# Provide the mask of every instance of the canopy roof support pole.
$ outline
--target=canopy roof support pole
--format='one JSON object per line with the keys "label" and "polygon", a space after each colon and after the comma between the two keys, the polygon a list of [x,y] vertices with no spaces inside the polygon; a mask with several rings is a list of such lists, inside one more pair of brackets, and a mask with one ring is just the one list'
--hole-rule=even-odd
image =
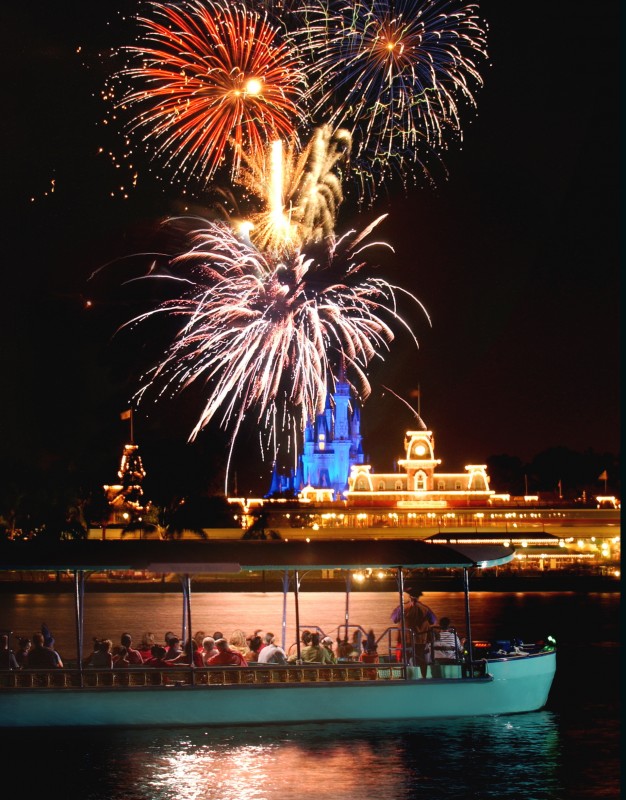
{"label": "canopy roof support pole", "polygon": [[79,672],[79,682],[81,687],[83,687],[83,660],[82,656],[83,644],[84,620],[84,571],[74,570],[75,615],[77,658],[77,664]]}
{"label": "canopy roof support pole", "polygon": [[188,651],[191,658],[191,667],[194,663],[193,657],[194,651],[194,644],[192,639],[191,624],[191,579],[188,574],[183,575],[179,575],[180,580],[183,590],[183,622],[182,626],[181,639],[184,649]]}
{"label": "canopy roof support pole", "polygon": [[467,646],[469,657],[469,677],[473,677],[473,651],[470,614],[469,589],[469,571],[467,567],[463,567],[463,583],[464,589],[465,609],[467,640]]}
{"label": "canopy roof support pole", "polygon": [[350,601],[351,581],[351,570],[346,570],[345,580],[346,586],[345,618],[345,640],[348,641],[349,619],[349,605]]}
{"label": "canopy roof support pole", "polygon": [[300,631],[299,599],[299,575],[298,570],[296,570],[294,580],[294,590],[295,612],[296,636],[296,651],[298,664],[301,660]]}
{"label": "canopy roof support pole", "polygon": [[[400,612],[401,619],[400,620],[400,636],[401,648],[402,662],[405,663],[407,662],[405,627],[405,616],[403,599],[404,593],[404,577],[402,567],[398,565],[397,570],[397,582],[399,594]],[[408,672],[406,676],[408,679]]]}
{"label": "canopy roof support pole", "polygon": [[177,575],[181,583],[183,603],[182,604],[181,640],[183,647],[187,640],[187,632],[188,628],[187,615],[188,608],[187,603],[187,596],[186,575]]}
{"label": "canopy roof support pole", "polygon": [[289,574],[288,570],[285,570],[282,577],[283,597],[282,627],[282,649],[286,652],[286,638],[287,616],[287,600],[289,585]]}

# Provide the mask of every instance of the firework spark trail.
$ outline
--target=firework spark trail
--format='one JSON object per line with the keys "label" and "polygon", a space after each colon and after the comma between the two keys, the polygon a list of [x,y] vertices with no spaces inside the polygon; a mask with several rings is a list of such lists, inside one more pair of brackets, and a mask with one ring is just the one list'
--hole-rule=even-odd
{"label": "firework spark trail", "polygon": [[324,408],[328,383],[332,368],[330,353],[353,368],[358,376],[363,398],[371,391],[364,368],[395,338],[391,323],[398,323],[415,336],[396,310],[396,293],[407,294],[423,311],[423,306],[409,293],[381,279],[367,279],[351,286],[348,279],[359,271],[361,263],[353,257],[350,242],[362,243],[363,235],[342,237],[341,252],[331,251],[331,260],[343,264],[342,279],[321,281],[322,272],[302,251],[284,261],[260,252],[236,238],[229,225],[211,222],[195,232],[195,244],[189,251],[171,260],[171,268],[189,268],[194,284],[187,296],[166,302],[126,324],[131,325],[163,314],[186,318],[164,358],[149,374],[135,398],[141,401],[149,389],[161,385],[160,395],[169,390],[181,391],[200,378],[207,379],[210,388],[207,401],[190,436],[190,441],[221,411],[221,426],[232,429],[233,440],[245,416],[255,408],[259,419],[269,424],[275,413],[289,420],[295,419],[300,430]]}
{"label": "firework spark trail", "polygon": [[280,141],[273,142],[267,153],[262,156],[243,158],[244,166],[237,181],[261,202],[263,210],[247,217],[252,242],[261,250],[278,250],[285,247],[300,249],[334,235],[338,210],[343,199],[342,182],[343,172],[350,153],[351,135],[344,129],[334,131],[327,125],[314,130],[310,142],[299,155],[293,139],[285,149]]}
{"label": "firework spark trail", "polygon": [[144,32],[139,45],[126,47],[131,63],[114,77],[122,86],[122,96],[117,102],[117,107],[130,107],[136,115],[130,126],[130,132],[154,143],[156,154],[182,172],[209,181],[228,157],[232,157],[231,172],[236,175],[240,165],[242,149],[253,155],[262,151],[272,138],[296,136],[300,113],[298,106],[306,79],[292,48],[278,41],[277,30],[266,18],[237,2],[227,3],[223,0],[185,0],[176,7],[155,2],[150,3],[154,18],[143,16],[138,19]]}
{"label": "firework spark trail", "polygon": [[485,31],[475,3],[464,0],[374,0],[370,2],[355,0],[313,0],[298,11],[306,23],[287,34],[310,61],[309,71],[314,77],[306,94],[312,102],[311,114],[321,116],[329,125],[350,127],[359,151],[374,166],[400,157],[415,160],[421,146],[442,148],[445,128],[460,134],[459,100],[475,106],[471,85],[482,86],[476,62],[486,57]]}

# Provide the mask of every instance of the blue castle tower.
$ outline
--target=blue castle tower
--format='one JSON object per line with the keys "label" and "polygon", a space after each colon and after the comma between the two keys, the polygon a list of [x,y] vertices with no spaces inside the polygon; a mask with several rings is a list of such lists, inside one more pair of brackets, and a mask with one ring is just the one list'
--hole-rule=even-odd
{"label": "blue castle tower", "polygon": [[324,411],[305,426],[303,450],[298,459],[298,469],[287,475],[279,474],[275,465],[268,497],[289,493],[295,495],[307,487],[332,491],[334,498],[338,499],[348,487],[348,480],[352,465],[363,464],[365,460],[360,429],[360,410],[353,400],[350,386],[342,373],[335,383],[334,393],[328,392]]}

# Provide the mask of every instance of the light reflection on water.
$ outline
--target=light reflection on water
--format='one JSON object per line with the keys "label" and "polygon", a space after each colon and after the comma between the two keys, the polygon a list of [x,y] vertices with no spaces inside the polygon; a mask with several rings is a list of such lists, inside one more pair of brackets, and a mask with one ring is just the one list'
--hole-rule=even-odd
{"label": "light reflection on water", "polygon": [[[517,716],[400,724],[362,724],[304,725],[293,728],[267,727],[260,729],[120,731],[115,734],[68,732],[37,751],[37,772],[46,775],[46,785],[63,785],[63,797],[87,800],[201,800],[218,797],[222,800],[297,800],[310,795],[322,800],[410,800],[414,798],[498,798],[502,800],[548,800],[576,796],[566,792],[557,719],[553,712],[546,711]],[[72,750],[75,768],[60,775],[59,748]],[[19,733],[12,744],[16,745],[25,734]]]}

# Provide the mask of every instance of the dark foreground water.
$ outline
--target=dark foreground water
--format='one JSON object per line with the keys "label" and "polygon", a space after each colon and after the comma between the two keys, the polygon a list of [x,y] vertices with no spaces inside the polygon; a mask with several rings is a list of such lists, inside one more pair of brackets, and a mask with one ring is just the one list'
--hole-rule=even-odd
{"label": "dark foreground water", "polygon": [[[559,647],[557,677],[546,709],[532,714],[412,723],[375,723],[252,727],[248,729],[179,729],[83,731],[21,731],[1,735],[5,786],[15,785],[18,774],[23,774],[21,795],[29,798],[53,791],[67,800],[293,800],[309,796],[318,800],[408,800],[412,798],[487,798],[531,800],[563,800],[620,797],[620,733],[619,594],[504,594],[480,593],[472,596],[474,638],[518,635],[526,640],[553,634]],[[122,630],[129,629],[137,639],[146,628],[161,636],[167,629],[180,630],[180,599],[173,595],[117,595],[88,598],[85,635],[109,635],[115,642]],[[282,597],[278,595],[197,595],[193,602],[192,628],[212,632],[219,625],[227,635],[237,626],[248,632],[260,626],[281,633]],[[31,633],[45,619],[55,634],[59,648],[70,656],[71,596],[0,596],[0,627]],[[318,624],[328,632],[345,620],[344,596],[303,594],[302,624]],[[383,632],[394,597],[363,592],[350,597],[349,621]],[[429,594],[425,599],[441,615],[448,614],[463,629],[461,595]],[[286,620],[288,642],[293,609],[288,609]],[[15,769],[27,757],[27,769]]]}

